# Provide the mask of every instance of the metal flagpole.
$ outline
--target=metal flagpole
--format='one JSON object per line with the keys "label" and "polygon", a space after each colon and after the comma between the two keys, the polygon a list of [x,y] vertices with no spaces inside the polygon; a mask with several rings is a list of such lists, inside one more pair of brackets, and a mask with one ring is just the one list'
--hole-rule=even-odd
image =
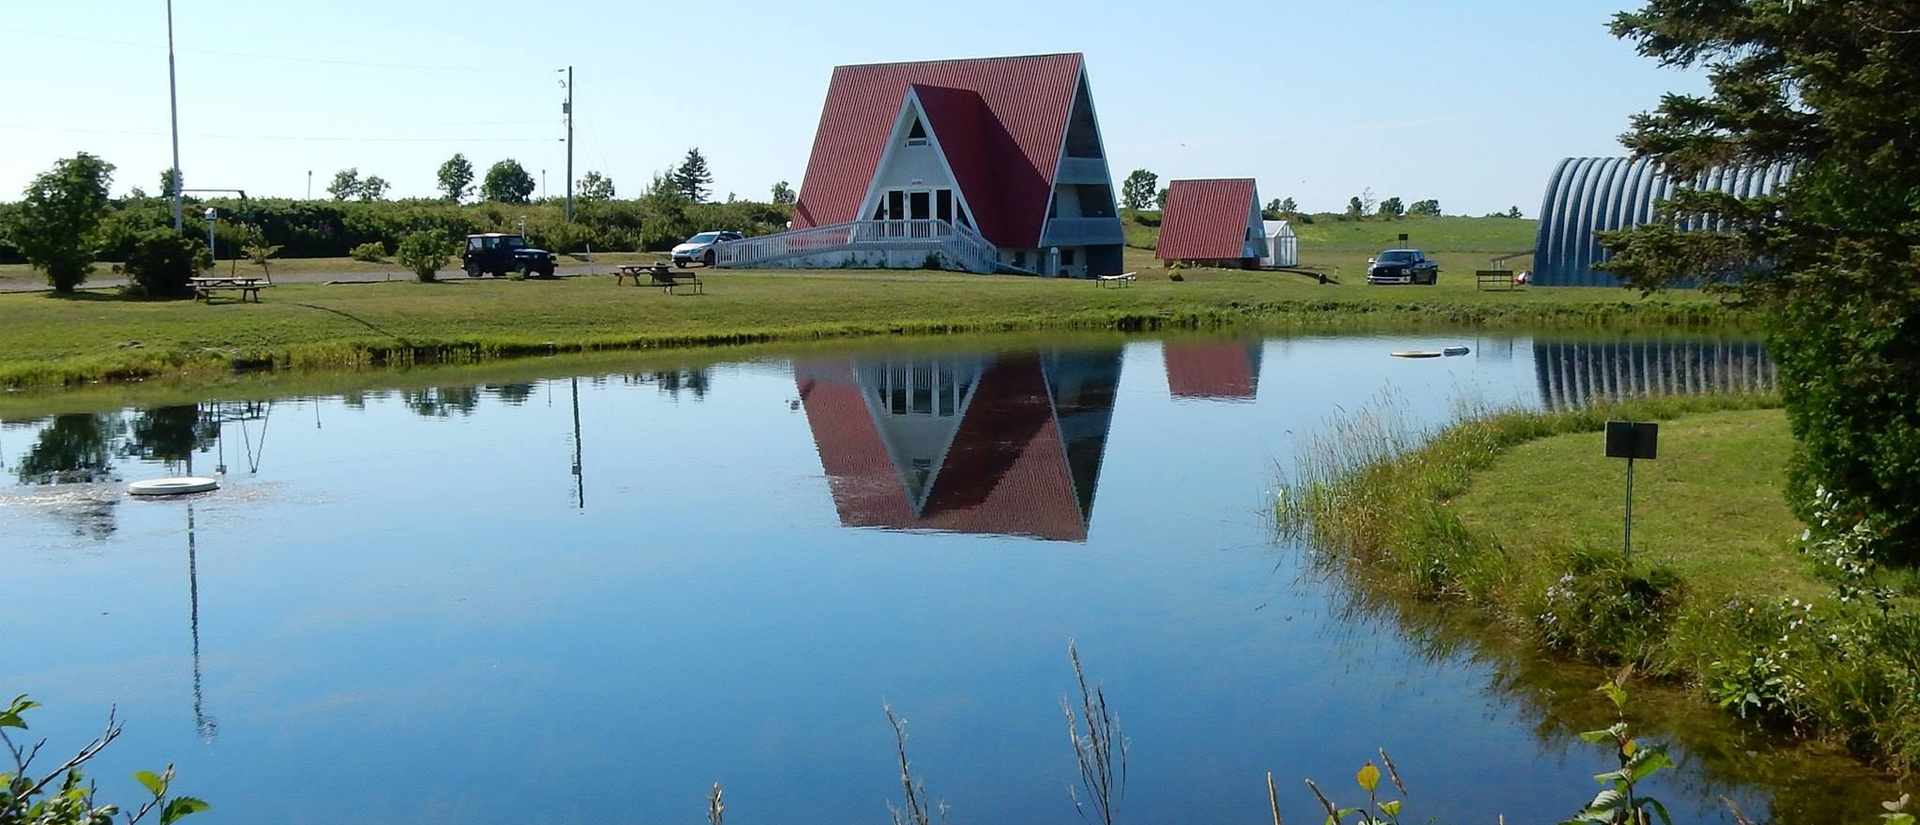
{"label": "metal flagpole", "polygon": [[573,67],[569,66],[566,70],[567,74],[567,99],[565,103],[567,157],[566,171],[567,177],[566,190],[565,221],[571,223],[574,213],[573,142],[573,91]]}

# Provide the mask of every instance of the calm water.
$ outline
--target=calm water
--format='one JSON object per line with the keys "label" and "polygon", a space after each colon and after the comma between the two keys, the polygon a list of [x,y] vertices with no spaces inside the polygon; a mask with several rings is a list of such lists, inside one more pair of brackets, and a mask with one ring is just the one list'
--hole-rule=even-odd
{"label": "calm water", "polygon": [[[1127,822],[1264,822],[1266,770],[1276,772],[1288,821],[1319,821],[1300,776],[1347,790],[1354,767],[1387,745],[1412,788],[1419,820],[1553,822],[1590,797],[1607,756],[1567,734],[1590,718],[1593,675],[1464,643],[1389,612],[1360,610],[1270,534],[1269,499],[1296,438],[1390,390],[1427,422],[1445,421],[1458,398],[1562,407],[1602,394],[1771,386],[1772,368],[1752,342],[1679,339],[1604,344],[1426,335],[1230,340],[1109,339],[906,354],[867,349],[669,369],[547,368],[554,377],[493,383],[393,377],[397,389],[45,417],[0,426],[0,563],[8,569],[4,690],[45,700],[34,730],[65,742],[88,734],[113,703],[130,725],[101,767],[108,791],[130,799],[129,770],[178,763],[179,787],[215,802],[209,822],[698,822],[709,783],[725,785],[730,823],[882,823],[898,785],[882,701],[908,720],[915,768],[958,823],[1059,823],[1076,819],[1063,787],[1075,773],[1058,704],[1072,683],[1064,648],[1074,637],[1133,740]],[[1687,769],[1659,789],[1685,821],[1722,821],[1717,793],[1787,818],[1875,809],[1846,762],[1794,757],[1758,785],[1746,751],[1765,746],[1689,706],[1671,735],[1688,737]],[[225,489],[186,501],[129,500],[118,492],[126,480],[224,468]],[[1389,349],[1472,346],[1471,356],[1411,362],[1387,357]]]}

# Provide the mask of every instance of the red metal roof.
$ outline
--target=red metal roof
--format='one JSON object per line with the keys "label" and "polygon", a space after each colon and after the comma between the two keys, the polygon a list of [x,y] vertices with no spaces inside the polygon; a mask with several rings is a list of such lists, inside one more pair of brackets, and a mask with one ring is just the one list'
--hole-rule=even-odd
{"label": "red metal roof", "polygon": [[796,382],[840,521],[846,526],[1028,536],[1057,541],[1086,541],[1089,521],[1076,495],[1066,447],[1051,410],[1045,377],[1037,359],[1018,359],[993,365],[982,376],[965,417],[956,423],[956,433],[918,515],[868,406],[856,375],[846,363],[796,363]]}
{"label": "red metal roof", "polygon": [[834,70],[795,212],[795,229],[860,219],[857,211],[876,170],[908,89],[916,85],[935,136],[947,153],[982,236],[1000,247],[1037,247],[1082,65],[1080,54],[1053,55],[843,66]]}
{"label": "red metal roof", "polygon": [[1235,259],[1243,257],[1251,213],[1256,206],[1255,180],[1243,179],[1179,180],[1170,182],[1167,202],[1163,214],[1156,256],[1162,260]]}
{"label": "red metal roof", "polygon": [[1210,342],[1176,343],[1163,344],[1163,357],[1171,395],[1178,398],[1253,400],[1256,394],[1259,369],[1259,343],[1233,342]]}

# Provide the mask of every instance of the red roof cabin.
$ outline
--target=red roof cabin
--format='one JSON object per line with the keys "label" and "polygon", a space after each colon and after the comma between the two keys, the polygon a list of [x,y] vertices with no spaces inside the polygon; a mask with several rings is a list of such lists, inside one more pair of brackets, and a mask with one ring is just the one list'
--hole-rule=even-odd
{"label": "red roof cabin", "polygon": [[841,66],[834,69],[795,211],[792,232],[733,243],[734,257],[721,265],[813,267],[922,267],[935,257],[942,268],[1073,276],[1112,274],[1121,270],[1124,238],[1082,54],[1048,55]]}
{"label": "red roof cabin", "polygon": [[1256,268],[1262,255],[1265,236],[1257,189],[1253,178],[1178,180],[1170,182],[1156,254],[1163,262],[1238,268]]}

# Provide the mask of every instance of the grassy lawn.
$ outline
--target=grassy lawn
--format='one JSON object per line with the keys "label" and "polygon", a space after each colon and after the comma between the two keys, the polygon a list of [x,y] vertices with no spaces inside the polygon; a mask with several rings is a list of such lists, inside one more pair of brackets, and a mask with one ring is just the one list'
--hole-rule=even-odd
{"label": "grassy lawn", "polygon": [[[1491,256],[1533,249],[1538,222],[1532,219],[1482,218],[1450,216],[1393,220],[1340,221],[1329,215],[1316,215],[1313,223],[1292,222],[1303,259],[1320,254],[1357,254],[1359,261],[1382,250],[1399,246],[1398,234],[1409,235],[1407,244],[1430,253],[1458,252],[1485,253],[1479,256],[1482,264]],[[1123,218],[1129,246],[1152,251],[1157,243],[1159,227],[1144,225],[1132,219],[1133,213],[1125,211]],[[1158,220],[1159,212],[1140,213],[1152,220]]]}
{"label": "grassy lawn", "polygon": [[[1506,219],[1441,219],[1343,227],[1325,251],[1304,251],[1303,262],[1339,277],[1327,285],[1297,273],[1188,269],[1176,283],[1148,250],[1127,249],[1126,265],[1141,278],[1128,289],[1101,289],[1086,281],[909,270],[701,271],[709,290],[705,296],[666,296],[656,289],[619,286],[606,274],[533,281],[469,280],[455,272],[441,284],[417,284],[398,274],[391,283],[348,285],[282,282],[253,304],[124,299],[114,290],[85,291],[73,297],[31,292],[0,295],[0,388],[226,371],[238,363],[308,368],[522,354],[911,333],[993,332],[1028,329],[1144,329],[1242,324],[1706,325],[1739,324],[1746,319],[1696,291],[1645,299],[1627,291],[1584,288],[1536,288],[1511,292],[1478,292],[1468,272],[1486,266],[1488,252],[1436,250],[1444,271],[1437,287],[1368,287],[1361,276],[1368,251],[1354,236],[1407,225],[1456,226],[1457,246],[1492,245],[1485,225],[1526,223]],[[276,263],[276,274],[337,272],[371,281],[395,274],[392,265],[309,258]],[[591,268],[605,274],[616,263],[659,256],[625,253],[599,256]]]}
{"label": "grassy lawn", "polygon": [[[1810,578],[1807,561],[1791,545],[1804,527],[1789,510],[1783,496],[1785,463],[1793,443],[1783,411],[1763,409],[1691,415],[1662,424],[1659,460],[1636,462],[1634,548],[1636,558],[1671,567],[1705,598],[1723,601],[1736,594],[1770,599],[1783,595],[1811,597],[1828,589]],[[1554,436],[1519,445],[1471,476],[1467,491],[1452,503],[1466,527],[1499,540],[1509,551],[1524,553],[1547,547],[1583,546],[1618,548],[1622,529],[1624,461],[1603,457],[1603,433],[1590,432]]]}

